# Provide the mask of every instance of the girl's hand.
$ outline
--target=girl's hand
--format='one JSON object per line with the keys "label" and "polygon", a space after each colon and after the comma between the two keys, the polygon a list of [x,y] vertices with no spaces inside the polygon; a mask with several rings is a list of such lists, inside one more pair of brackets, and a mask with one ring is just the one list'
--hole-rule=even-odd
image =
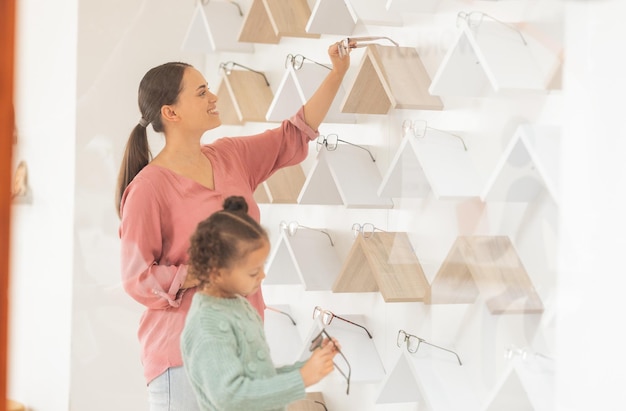
{"label": "girl's hand", "polygon": [[312,385],[318,382],[327,375],[334,370],[333,359],[337,351],[334,341],[332,342],[326,339],[322,344],[322,347],[314,350],[310,358],[306,362],[300,370],[300,371],[305,387]]}

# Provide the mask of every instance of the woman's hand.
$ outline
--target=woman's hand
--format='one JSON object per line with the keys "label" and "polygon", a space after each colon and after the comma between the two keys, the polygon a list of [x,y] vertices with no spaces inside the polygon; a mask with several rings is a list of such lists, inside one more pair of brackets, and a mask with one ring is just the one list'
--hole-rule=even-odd
{"label": "woman's hand", "polygon": [[349,46],[353,46],[357,43],[352,41],[348,44],[347,52],[341,56],[339,51],[339,47],[342,47],[341,44],[344,40],[340,41],[329,46],[328,53],[334,70],[341,74],[343,76],[347,71],[350,65],[350,53],[351,47]]}

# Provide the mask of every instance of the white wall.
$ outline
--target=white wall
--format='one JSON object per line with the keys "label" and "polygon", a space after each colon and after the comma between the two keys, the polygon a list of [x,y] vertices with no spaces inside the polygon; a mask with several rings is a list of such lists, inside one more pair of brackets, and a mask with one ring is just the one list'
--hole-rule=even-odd
{"label": "white wall", "polygon": [[[610,312],[623,312],[619,289],[621,237],[624,225],[623,202],[617,178],[624,178],[620,158],[625,140],[618,105],[605,104],[619,84],[612,83],[621,73],[608,44],[620,45],[620,38],[606,27],[618,27],[625,6],[619,2],[463,1],[442,1],[434,15],[404,15],[404,27],[357,26],[354,35],[386,35],[418,49],[432,78],[454,36],[456,11],[482,10],[504,19],[537,23],[553,35],[557,45],[565,44],[568,61],[564,74],[565,91],[513,98],[509,96],[480,99],[446,98],[444,112],[394,110],[387,116],[359,116],[359,125],[322,125],[321,133],[338,132],[342,138],[372,147],[383,174],[400,141],[400,125],[403,119],[427,119],[433,126],[462,131],[485,179],[518,121],[563,125],[562,204],[557,211],[545,197],[528,206],[490,204],[470,229],[458,213],[472,202],[398,199],[394,210],[349,210],[339,206],[262,206],[262,220],[276,241],[279,220],[298,220],[301,224],[328,228],[344,257],[353,242],[348,229],[352,222],[370,222],[387,230],[407,231],[430,281],[458,234],[509,234],[547,308],[543,315],[490,315],[481,300],[471,305],[425,305],[421,303],[385,303],[378,293],[342,294],[303,291],[300,287],[266,286],[267,304],[289,304],[304,335],[312,306],[321,305],[340,314],[363,314],[387,373],[393,369],[401,352],[394,344],[398,327],[457,351],[464,361],[464,371],[473,376],[477,396],[486,404],[506,377],[505,346],[527,346],[558,359],[554,410],[618,409],[626,403],[622,397],[624,354],[612,329],[620,329]],[[168,0],[109,2],[19,2],[20,16],[17,103],[20,138],[16,159],[28,160],[34,204],[14,206],[11,345],[9,394],[37,411],[147,410],[136,332],[141,309],[120,288],[117,225],[112,196],[117,170],[127,135],[140,116],[136,104],[137,83],[148,68],[169,60],[186,60],[202,70],[215,91],[218,79],[217,64],[230,59],[266,72],[274,92],[282,76],[284,56],[291,51],[324,63],[327,46],[338,38],[324,35],[321,40],[283,38],[278,45],[256,45],[256,54],[215,53],[204,56],[178,50],[196,3]],[[333,378],[321,384],[329,409],[422,410],[416,403],[373,405],[385,383],[355,384],[347,398],[339,379]],[[206,135],[206,142],[225,134],[244,134],[269,127],[264,123],[239,127],[225,126]],[[353,65],[345,84],[349,85],[360,63],[361,50],[353,52]],[[307,172],[315,159],[314,149],[304,165]],[[616,379],[599,378],[608,370]],[[443,393],[426,393],[438,399]],[[152,139],[157,150],[161,140]]]}

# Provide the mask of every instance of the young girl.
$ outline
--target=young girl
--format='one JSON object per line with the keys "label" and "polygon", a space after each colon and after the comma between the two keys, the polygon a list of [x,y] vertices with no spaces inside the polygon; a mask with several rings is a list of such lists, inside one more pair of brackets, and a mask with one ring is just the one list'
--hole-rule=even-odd
{"label": "young girl", "polygon": [[283,410],[287,404],[305,397],[305,387],[316,383],[333,370],[333,358],[337,351],[335,342],[325,341],[320,349],[315,350],[307,362],[298,362],[291,366],[277,368],[273,365],[260,316],[244,296],[257,292],[265,276],[264,265],[270,250],[269,238],[263,228],[247,214],[247,204],[244,198],[232,196],[224,201],[224,210],[215,213],[200,223],[191,238],[189,253],[189,271],[199,283],[197,292],[193,297],[181,338],[183,364],[202,410],[220,411],[239,410]]}

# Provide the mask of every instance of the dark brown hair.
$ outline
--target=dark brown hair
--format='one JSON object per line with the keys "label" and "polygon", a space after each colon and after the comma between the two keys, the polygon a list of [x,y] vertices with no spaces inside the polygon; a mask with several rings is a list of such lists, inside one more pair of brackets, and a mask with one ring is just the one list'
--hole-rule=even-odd
{"label": "dark brown hair", "polygon": [[189,257],[189,274],[199,280],[199,289],[210,282],[210,273],[216,269],[232,267],[234,263],[244,257],[250,252],[262,247],[265,242],[269,242],[267,232],[247,213],[248,207],[244,197],[232,196],[224,201],[223,210],[215,213],[206,219],[199,223],[190,240]]}
{"label": "dark brown hair", "polygon": [[175,104],[182,89],[182,80],[184,72],[191,65],[180,62],[169,62],[153,68],[146,73],[140,83],[138,93],[138,103],[141,115],[141,120],[132,130],[126,145],[118,177],[115,201],[118,214],[120,216],[120,202],[126,188],[137,174],[148,164],[152,157],[147,140],[147,125],[151,123],[155,132],[164,132],[161,116],[161,106]]}

